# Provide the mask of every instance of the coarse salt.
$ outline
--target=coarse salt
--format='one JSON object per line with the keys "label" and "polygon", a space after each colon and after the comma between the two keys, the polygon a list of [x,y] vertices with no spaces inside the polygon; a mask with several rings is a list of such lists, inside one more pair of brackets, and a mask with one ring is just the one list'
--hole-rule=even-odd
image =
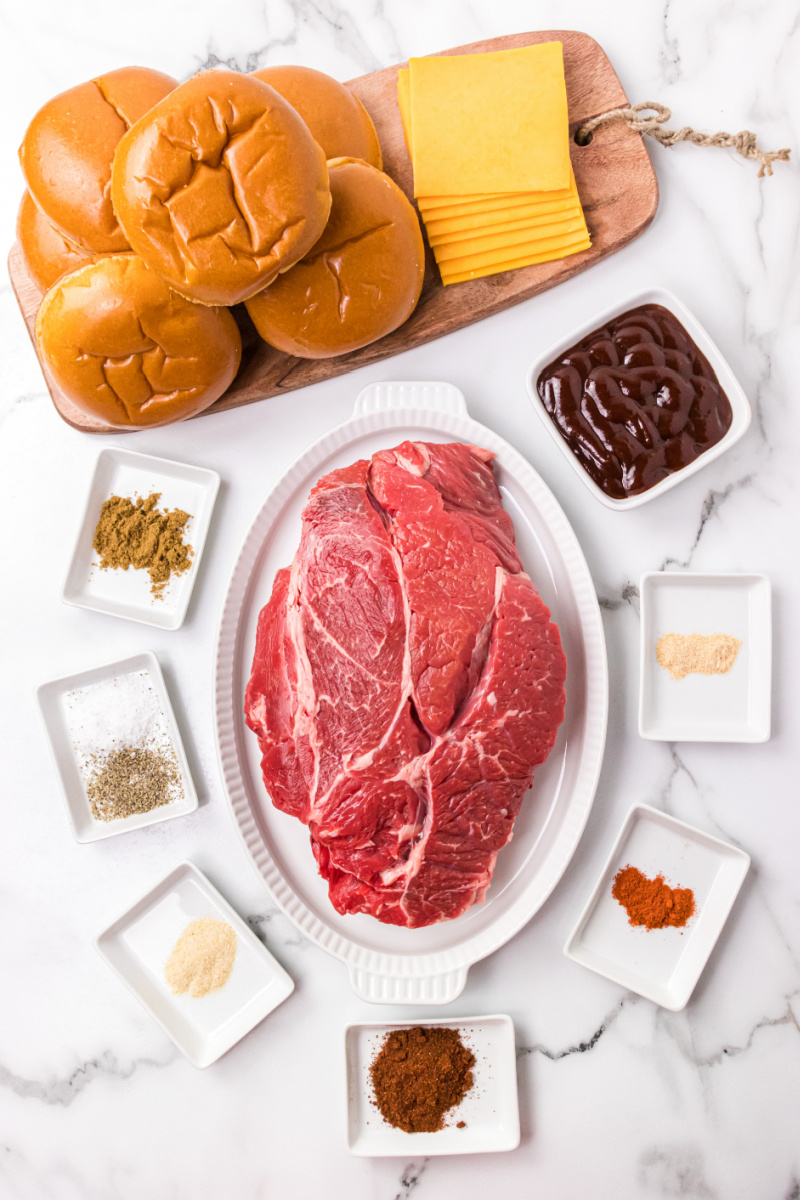
{"label": "coarse salt", "polygon": [[[99,764],[121,748],[144,748],[174,760],[177,768],[177,758],[169,726],[149,671],[145,669],[122,674],[66,693],[63,698],[67,726],[78,766],[84,781],[96,774]],[[179,778],[171,788],[170,800],[179,799],[183,792]]]}

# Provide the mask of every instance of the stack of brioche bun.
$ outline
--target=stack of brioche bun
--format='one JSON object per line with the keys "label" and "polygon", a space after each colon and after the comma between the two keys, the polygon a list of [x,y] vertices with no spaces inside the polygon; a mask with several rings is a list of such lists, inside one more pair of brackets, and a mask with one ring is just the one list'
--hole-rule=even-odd
{"label": "stack of brioche bun", "polygon": [[325,156],[296,111],[271,88],[251,76],[221,71],[197,75],[164,99],[122,137],[114,157],[111,192],[114,208],[133,249],[180,293],[203,304],[233,304],[248,299],[301,258],[320,237],[329,216],[331,200]]}
{"label": "stack of brioche bun", "polygon": [[360,100],[339,82],[319,71],[306,67],[281,65],[253,71],[253,77],[272,87],[297,111],[324,152],[327,160],[343,157],[359,158],[381,171],[383,165],[382,151],[374,124]]}
{"label": "stack of brioche bun", "polygon": [[246,75],[228,71],[204,71],[182,84],[156,71],[134,66],[114,71],[61,93],[41,108],[28,127],[19,153],[27,188],[18,213],[18,237],[29,274],[44,295],[36,320],[36,341],[43,360],[61,391],[83,413],[111,429],[152,427],[196,415],[219,398],[233,380],[241,359],[241,333],[228,307],[245,302],[259,334],[274,347],[300,357],[325,358],[362,347],[400,326],[414,310],[422,287],[424,251],[417,214],[400,189],[383,173],[380,142],[367,110],[347,88],[322,73],[302,67],[272,67]]}
{"label": "stack of brioche bun", "polygon": [[175,79],[145,68],[134,67],[117,70],[72,88],[53,98],[37,112],[27,129],[18,155],[30,192],[41,211],[69,242],[89,253],[115,253],[130,249],[113,209],[110,194],[112,164],[116,148],[124,133],[177,86]]}
{"label": "stack of brioche bun", "polygon": [[407,319],[419,300],[424,270],[424,245],[414,209],[401,189],[386,174],[356,158],[337,158],[328,162],[332,200],[331,214],[324,233],[297,266],[246,302],[248,311],[260,335],[274,347],[297,357],[324,358],[354,350],[390,333]]}
{"label": "stack of brioche bun", "polygon": [[36,337],[45,359],[58,365],[58,381],[69,398],[92,397],[93,411],[102,413],[109,425],[118,428],[147,427],[192,416],[206,408],[236,376],[241,356],[241,343],[237,325],[228,308],[196,305],[178,294],[131,251],[92,262],[65,276],[45,294],[37,316]]}
{"label": "stack of brioche bun", "polygon": [[81,250],[67,239],[48,219],[34,201],[30,192],[26,190],[23,195],[17,218],[17,237],[22,249],[28,270],[36,285],[42,291],[46,291],[62,276],[93,260],[95,256],[91,253]]}

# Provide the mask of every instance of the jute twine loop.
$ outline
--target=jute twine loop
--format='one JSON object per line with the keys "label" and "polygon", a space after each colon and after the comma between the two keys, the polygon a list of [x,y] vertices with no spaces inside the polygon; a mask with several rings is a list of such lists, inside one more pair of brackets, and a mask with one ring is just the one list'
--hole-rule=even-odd
{"label": "jute twine loop", "polygon": [[719,132],[712,134],[705,134],[686,126],[678,130],[663,129],[663,124],[671,119],[671,110],[665,106],[655,102],[643,102],[632,106],[611,110],[592,118],[579,127],[575,135],[576,143],[584,145],[588,143],[594,130],[604,124],[617,120],[624,120],[633,131],[652,137],[662,145],[670,147],[680,142],[687,141],[699,146],[711,146],[723,148],[734,148],[743,158],[757,160],[760,164],[759,177],[773,174],[772,165],[774,161],[789,161],[790,150],[786,148],[775,151],[764,151],[758,147],[756,135],[747,129],[734,134]]}

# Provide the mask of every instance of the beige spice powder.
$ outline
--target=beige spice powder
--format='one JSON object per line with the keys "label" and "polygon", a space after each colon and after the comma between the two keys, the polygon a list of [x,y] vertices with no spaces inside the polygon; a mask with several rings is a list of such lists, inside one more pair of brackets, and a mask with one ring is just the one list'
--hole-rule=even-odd
{"label": "beige spice powder", "polygon": [[673,679],[679,680],[691,673],[707,675],[728,673],[734,665],[743,641],[727,634],[719,633],[710,635],[694,634],[678,634],[671,631],[660,638],[656,647],[656,655],[659,665],[668,671]]}
{"label": "beige spice powder", "polygon": [[183,535],[192,515],[180,509],[160,511],[157,506],[162,494],[152,492],[147,498],[137,497],[135,501],[114,494],[103,504],[93,540],[93,547],[100,557],[99,569],[146,570],[150,577],[153,597],[161,598],[171,577],[189,571],[194,553],[194,548],[183,541]]}
{"label": "beige spice powder", "polygon": [[187,993],[194,998],[202,997],[223,987],[230,977],[236,953],[236,933],[227,921],[206,917],[193,920],[186,928],[174,947],[166,963],[164,972],[166,981],[174,995]]}

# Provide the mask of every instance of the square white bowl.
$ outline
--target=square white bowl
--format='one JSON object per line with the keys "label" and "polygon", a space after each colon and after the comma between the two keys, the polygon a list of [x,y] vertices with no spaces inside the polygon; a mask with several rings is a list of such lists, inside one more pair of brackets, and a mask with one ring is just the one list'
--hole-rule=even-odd
{"label": "square white bowl", "polygon": [[[62,594],[65,603],[172,630],[179,628],[183,622],[199,568],[220,480],[215,471],[122,449],[103,449],[98,457],[82,521]],[[103,504],[112,494],[145,497],[154,492],[160,493],[159,510],[180,508],[192,515],[184,531],[184,539],[194,551],[189,570],[170,578],[161,597],[152,596],[150,576],[143,570],[99,569],[99,557],[93,549],[93,539]]]}
{"label": "square white bowl", "polygon": [[[768,577],[758,574],[697,573],[676,571],[645,573],[640,581],[640,683],[639,732],[643,739],[677,741],[764,742],[770,738],[771,710],[771,589]],[[678,681],[657,663],[656,646],[660,638],[666,633],[703,634],[727,633],[743,641],[732,670],[723,675],[690,674]]]}
{"label": "square white bowl", "polygon": [[[203,1069],[221,1057],[289,996],[295,983],[213,885],[191,862],[185,861],[173,870],[95,939],[96,949],[115,973],[195,1067]],[[172,994],[164,976],[164,965],[180,935],[191,921],[207,916],[230,923],[237,936],[236,956],[230,977],[222,988],[201,998]]]}
{"label": "square white bowl", "polygon": [[[684,1009],[725,923],[751,862],[746,852],[644,804],[636,804],[630,809],[596,886],[564,948],[565,956],[672,1011]],[[692,888],[697,910],[684,928],[649,929],[629,925],[627,912],[611,894],[616,872],[629,864],[636,867],[651,879],[662,873],[670,886]]]}
{"label": "square white bowl", "polygon": [[[73,836],[80,843],[92,842],[188,814],[198,809],[198,800],[182,741],[158,660],[152,652],[147,651],[130,657],[47,682],[37,689],[37,698],[53,761],[61,787]],[[143,670],[148,671],[170,734],[180,770],[183,798],[148,811],[109,821],[101,821],[94,817],[78,762],[73,749],[64,701],[67,693],[122,675]]]}
{"label": "square white bowl", "polygon": [[[510,1017],[503,1014],[462,1018],[456,1017],[347,1025],[345,1032],[345,1047],[347,1094],[347,1145],[351,1154],[365,1157],[467,1154],[513,1150],[519,1145],[520,1137],[514,1028]],[[432,1133],[408,1133],[389,1125],[371,1101],[372,1092],[369,1069],[386,1035],[393,1030],[440,1026],[457,1029],[476,1058],[473,1086],[457,1108],[445,1115],[446,1128]],[[465,1121],[465,1128],[456,1128],[458,1121]]]}
{"label": "square white bowl", "polygon": [[[621,511],[637,507],[659,496],[709,464],[733,446],[746,433],[751,421],[751,409],[747,397],[724,356],[700,322],[675,294],[664,288],[649,288],[619,301],[582,324],[567,336],[560,339],[534,361],[526,376],[527,390],[533,406],[548,432],[585,485],[605,507]],[[668,476],[653,487],[635,496],[619,499],[607,496],[594,481],[570,449],[557,426],[545,409],[537,390],[537,383],[540,372],[557,357],[613,318],[644,304],[659,304],[673,313],[708,360],[731,404],[733,422],[724,437],[690,464]]]}

